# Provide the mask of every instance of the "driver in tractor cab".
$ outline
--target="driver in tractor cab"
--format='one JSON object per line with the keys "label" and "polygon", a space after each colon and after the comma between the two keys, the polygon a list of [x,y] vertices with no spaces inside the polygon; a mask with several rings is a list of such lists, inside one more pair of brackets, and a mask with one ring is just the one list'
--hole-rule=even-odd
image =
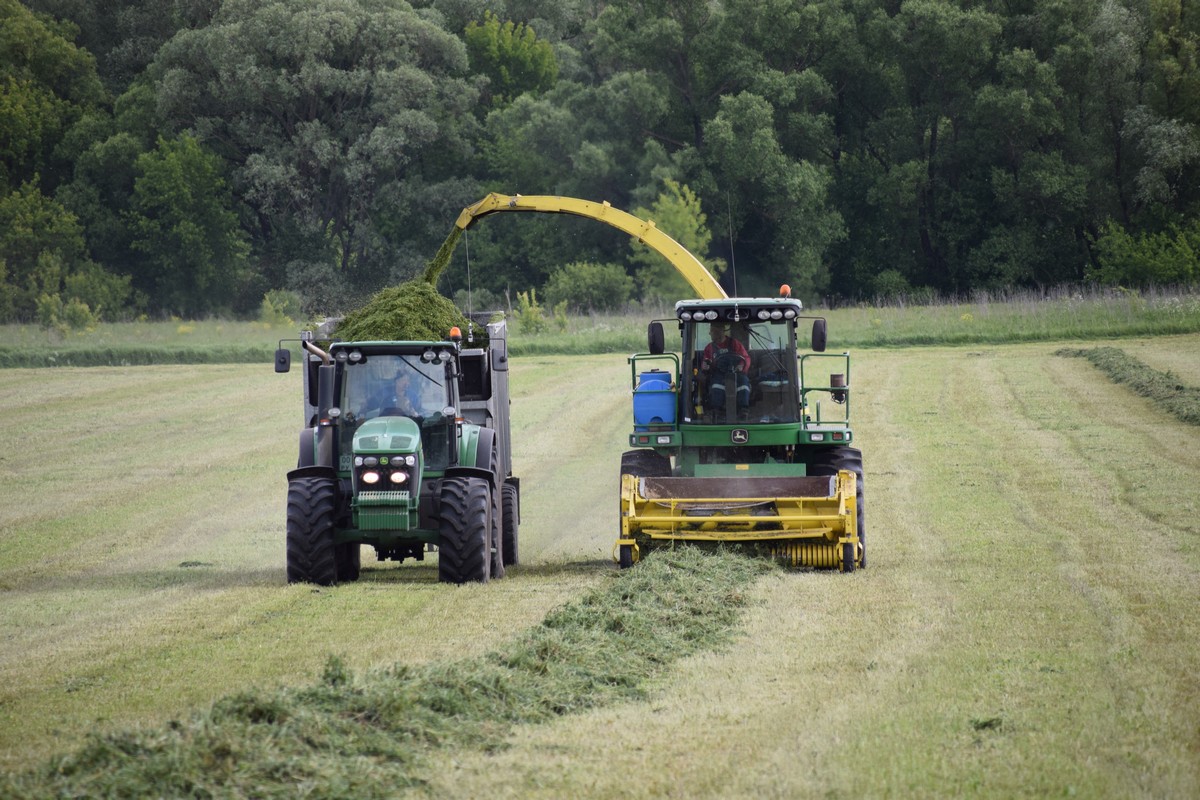
{"label": "driver in tractor cab", "polygon": [[736,378],[736,406],[739,414],[744,414],[749,405],[751,391],[748,373],[750,366],[750,357],[744,346],[735,338],[729,335],[729,324],[717,322],[710,326],[710,343],[704,348],[701,364],[701,373],[709,382],[704,406],[711,411],[725,409],[726,391],[725,379],[731,372]]}
{"label": "driver in tractor cab", "polygon": [[398,409],[403,415],[412,417],[421,415],[422,409],[421,397],[413,379],[412,370],[408,368],[403,368],[396,374],[393,384],[392,396],[382,404],[384,406]]}

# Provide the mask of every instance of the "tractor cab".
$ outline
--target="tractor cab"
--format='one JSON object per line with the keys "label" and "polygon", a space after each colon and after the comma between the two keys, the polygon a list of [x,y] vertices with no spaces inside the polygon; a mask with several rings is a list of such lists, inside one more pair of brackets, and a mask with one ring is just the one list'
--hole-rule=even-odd
{"label": "tractor cab", "polygon": [[342,365],[338,405],[341,417],[338,446],[338,470],[343,473],[353,470],[357,480],[367,459],[369,468],[377,467],[379,458],[394,452],[411,460],[420,445],[420,455],[425,470],[441,471],[455,463],[457,452],[455,437],[457,398],[453,351],[444,344],[355,343],[351,345],[336,343],[330,347],[330,357]]}

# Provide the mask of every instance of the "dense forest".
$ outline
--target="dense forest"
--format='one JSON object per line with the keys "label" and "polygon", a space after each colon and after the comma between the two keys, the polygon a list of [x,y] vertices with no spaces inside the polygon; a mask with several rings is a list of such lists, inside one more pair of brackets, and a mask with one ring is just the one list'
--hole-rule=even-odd
{"label": "dense forest", "polygon": [[[654,221],[708,263],[726,286],[748,295],[787,280],[809,302],[855,302],[900,294],[931,297],[1088,282],[1136,286],[1200,280],[1200,8],[1191,0],[421,0],[0,0],[0,321],[120,318],[136,315],[254,315],[266,296],[318,313],[345,310],[379,287],[413,278],[437,250],[461,209],[491,191],[600,199]],[[469,284],[476,307],[534,288],[545,302],[597,309],[687,294],[677,277],[623,234],[589,221],[555,215],[505,215],[474,225],[442,279],[441,291],[461,298]]]}

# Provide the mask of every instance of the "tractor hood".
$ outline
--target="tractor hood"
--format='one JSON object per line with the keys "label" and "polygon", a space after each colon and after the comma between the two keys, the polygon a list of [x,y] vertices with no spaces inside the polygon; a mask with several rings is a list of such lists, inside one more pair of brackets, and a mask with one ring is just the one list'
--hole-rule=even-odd
{"label": "tractor hood", "polygon": [[411,418],[400,416],[384,416],[369,420],[361,425],[354,434],[353,449],[354,454],[383,452],[394,453],[416,453],[420,448],[420,426]]}

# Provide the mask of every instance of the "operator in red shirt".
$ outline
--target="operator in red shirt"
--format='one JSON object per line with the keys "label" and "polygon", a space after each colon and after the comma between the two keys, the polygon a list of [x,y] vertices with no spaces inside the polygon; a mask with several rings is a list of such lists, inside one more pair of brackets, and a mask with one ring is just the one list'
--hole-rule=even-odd
{"label": "operator in red shirt", "polygon": [[731,374],[735,375],[736,391],[736,405],[739,415],[743,415],[749,405],[750,393],[750,381],[747,373],[750,367],[750,357],[744,346],[736,339],[729,335],[729,324],[717,322],[710,326],[710,342],[703,351],[700,374],[710,381],[704,404],[707,410],[720,412],[725,409],[726,395],[726,377]]}

